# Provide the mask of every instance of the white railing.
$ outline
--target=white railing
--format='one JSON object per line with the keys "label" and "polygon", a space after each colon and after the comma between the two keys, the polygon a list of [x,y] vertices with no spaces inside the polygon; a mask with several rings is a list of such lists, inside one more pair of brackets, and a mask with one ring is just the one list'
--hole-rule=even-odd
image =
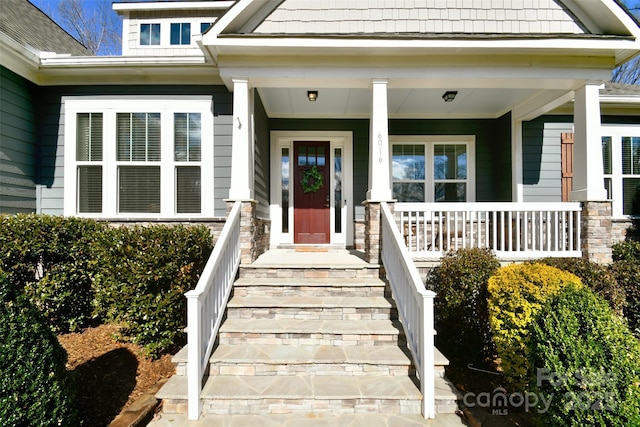
{"label": "white railing", "polygon": [[386,203],[382,203],[381,225],[382,237],[382,260],[404,330],[420,382],[421,391],[423,396],[422,413],[425,418],[435,418],[435,413],[434,326],[434,301],[435,293],[426,289],[404,243],[403,238],[398,229],[389,207]]}
{"label": "white railing", "polygon": [[536,203],[483,202],[479,203],[397,203],[395,207],[397,220],[406,245],[413,258],[421,257],[438,259],[447,251],[475,247],[492,249],[500,259],[525,259],[545,257],[578,257],[582,256],[580,227],[581,223],[581,203]]}
{"label": "white railing", "polygon": [[240,222],[241,202],[236,202],[231,211],[198,283],[195,289],[186,293],[187,303],[187,332],[188,354],[187,364],[188,388],[188,419],[197,421],[202,411],[200,396],[202,387],[202,382],[224,313],[240,262]]}

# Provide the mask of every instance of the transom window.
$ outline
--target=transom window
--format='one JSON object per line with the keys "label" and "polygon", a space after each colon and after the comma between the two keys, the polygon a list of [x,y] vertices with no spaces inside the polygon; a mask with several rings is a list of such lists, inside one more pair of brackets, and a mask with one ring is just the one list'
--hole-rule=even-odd
{"label": "transom window", "polygon": [[404,137],[390,137],[392,144],[392,175],[393,197],[400,202],[454,202],[475,201],[474,169],[473,165],[474,147],[474,138],[467,136],[457,137],[441,136],[443,137],[426,136]]}
{"label": "transom window", "polygon": [[161,28],[159,23],[144,23],[140,25],[140,45],[160,45],[161,38],[160,35],[160,28]]}
{"label": "transom window", "polygon": [[165,217],[180,216],[213,216],[213,197],[207,195],[213,195],[213,117],[211,111],[211,98],[199,97],[195,99],[119,100],[97,97],[90,100],[79,98],[65,99],[65,124],[76,131],[65,134],[65,171],[75,171],[76,179],[65,183],[65,214],[115,217],[152,215]]}
{"label": "transom window", "polygon": [[170,45],[189,45],[191,42],[191,23],[170,23]]}
{"label": "transom window", "polygon": [[613,201],[613,217],[631,216],[640,217],[640,127],[636,126],[620,127],[604,126],[603,131],[602,144],[603,156],[604,182],[608,197]]}

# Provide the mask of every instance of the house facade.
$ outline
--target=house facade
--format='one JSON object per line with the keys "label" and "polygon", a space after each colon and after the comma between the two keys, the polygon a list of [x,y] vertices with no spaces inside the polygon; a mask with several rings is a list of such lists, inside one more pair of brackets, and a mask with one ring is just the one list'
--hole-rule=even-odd
{"label": "house facade", "polygon": [[[590,2],[425,0],[405,1],[340,1],[330,4],[300,0],[115,3],[113,8],[123,18],[123,51],[119,57],[92,57],[80,45],[47,47],[20,37],[33,32],[25,16],[41,13],[24,1],[3,2],[2,52],[3,140],[3,193],[0,199],[2,211],[84,216],[125,223],[150,221],[224,223],[228,200],[252,201],[263,247],[316,244],[364,249],[368,238],[367,210],[370,202],[395,201],[397,206],[416,203],[423,214],[438,203],[491,203],[530,203],[593,202],[613,206],[604,214],[620,226],[613,234],[619,238],[630,214],[636,169],[625,166],[635,146],[633,131],[633,94],[621,100],[600,89],[615,67],[638,53],[638,24],[616,0]],[[562,199],[562,134],[573,134],[572,181]],[[442,231],[427,230],[422,215],[424,251],[439,255],[447,248],[433,249]],[[411,240],[421,227],[405,226],[405,237]],[[603,136],[610,137],[610,151],[603,151]],[[16,113],[25,128],[14,132]],[[5,12],[26,9],[13,18]]]}

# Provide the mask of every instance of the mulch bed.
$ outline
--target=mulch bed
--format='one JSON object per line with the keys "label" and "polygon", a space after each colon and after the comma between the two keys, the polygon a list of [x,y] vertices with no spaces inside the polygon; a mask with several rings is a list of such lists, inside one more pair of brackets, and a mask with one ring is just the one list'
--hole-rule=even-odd
{"label": "mulch bed", "polygon": [[155,361],[145,356],[140,346],[117,340],[120,326],[114,325],[103,325],[93,328],[89,328],[79,333],[61,335],[57,338],[68,353],[67,369],[74,372],[78,389],[78,407],[84,426],[108,426],[119,413],[163,378],[168,378],[176,371],[168,354]]}

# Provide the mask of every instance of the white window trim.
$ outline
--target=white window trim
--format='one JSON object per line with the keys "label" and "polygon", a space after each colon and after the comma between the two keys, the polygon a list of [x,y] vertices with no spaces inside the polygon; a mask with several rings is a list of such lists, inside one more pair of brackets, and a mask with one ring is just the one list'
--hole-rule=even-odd
{"label": "white window trim", "polygon": [[[209,218],[214,217],[214,147],[213,132],[214,134],[213,101],[212,96],[104,96],[82,97],[63,97],[64,113],[64,169],[65,173],[64,196],[64,216],[73,216],[103,218],[138,218],[142,219]],[[77,113],[103,113],[103,159],[101,163],[103,168],[102,213],[78,213],[77,186],[77,167],[89,163],[76,160]],[[117,162],[116,157],[116,114],[129,112],[161,112],[161,162]],[[161,165],[161,204],[160,213],[118,213],[118,179],[117,168],[124,163],[128,166],[157,164]],[[174,112],[201,113],[201,162],[182,162],[174,160],[174,140],[173,117]],[[194,165],[201,166],[201,213],[176,214],[175,186],[177,166]],[[172,119],[167,121],[167,114]]]}
{"label": "white window trim", "polygon": [[602,126],[602,137],[608,136],[612,138],[611,145],[612,159],[611,157],[612,165],[611,175],[605,175],[605,177],[611,177],[612,209],[612,218],[617,219],[628,219],[632,216],[623,214],[623,180],[624,176],[622,172],[622,137],[640,137],[640,125],[624,125],[608,124]]}
{"label": "white window trim", "polygon": [[[467,197],[466,202],[476,202],[476,175],[475,166],[476,162],[475,153],[475,135],[401,135],[389,135],[390,149],[390,153],[393,153],[393,145],[410,145],[412,144],[425,146],[425,194],[425,202],[430,203],[435,202],[433,169],[432,165],[434,154],[434,145],[439,144],[467,144]],[[393,155],[390,156],[390,174],[393,170]],[[390,178],[391,185],[393,185],[393,175]]]}

